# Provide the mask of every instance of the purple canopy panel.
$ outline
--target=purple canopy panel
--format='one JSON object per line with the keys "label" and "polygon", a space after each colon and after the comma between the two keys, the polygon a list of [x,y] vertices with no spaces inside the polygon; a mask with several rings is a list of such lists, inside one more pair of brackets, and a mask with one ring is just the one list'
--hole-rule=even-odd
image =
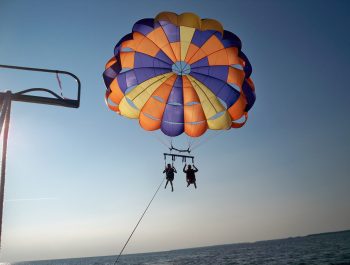
{"label": "purple canopy panel", "polygon": [[129,70],[118,75],[117,78],[119,86],[123,93],[130,87],[138,85],[147,80],[162,74],[164,74],[172,71],[168,69],[156,68],[150,67],[148,68],[138,68]]}
{"label": "purple canopy panel", "polygon": [[135,72],[133,71],[129,71],[125,72],[126,85],[128,88],[134,86],[138,84],[138,80],[136,78]]}
{"label": "purple canopy panel", "polygon": [[134,58],[134,68],[138,68],[149,67],[154,68],[152,67],[159,68],[167,68],[171,70],[171,68],[169,64],[157,58],[152,57],[148,55],[142,53],[136,52]]}
{"label": "purple canopy panel", "polygon": [[114,69],[110,67],[106,69],[104,73],[104,74],[106,77],[114,79],[117,75],[118,73],[114,70],[112,70]]}
{"label": "purple canopy panel", "polygon": [[144,35],[145,36],[149,33],[154,30],[154,19],[147,18],[149,19],[144,19],[140,20],[134,24],[132,31],[134,32],[138,32]]}
{"label": "purple canopy panel", "polygon": [[224,30],[223,39],[222,37],[222,42],[225,48],[232,47],[236,47],[240,50],[242,48],[242,44],[240,39],[233,33],[229,31]]}
{"label": "purple canopy panel", "polygon": [[171,71],[168,69],[156,69],[151,67],[149,68],[144,68],[134,69],[133,71],[135,72],[138,83],[139,84],[147,80],[157,76],[161,74],[164,74]]}
{"label": "purple canopy panel", "polygon": [[240,51],[238,55],[239,55],[240,59],[241,58],[245,61],[244,72],[246,73],[245,77],[248,78],[249,78],[252,72],[252,67],[246,55],[241,51]]}
{"label": "purple canopy panel", "polygon": [[207,30],[203,31],[199,30],[196,29],[192,39],[191,43],[197,46],[197,47],[201,47],[212,35],[214,35],[218,37],[218,39],[221,39],[221,33],[214,30]]}
{"label": "purple canopy panel", "polygon": [[184,131],[184,124],[173,124],[165,122],[162,122],[161,126],[161,130],[165,135],[173,137],[177,136],[183,133]]}
{"label": "purple canopy panel", "polygon": [[116,44],[116,45],[114,49],[114,55],[117,57],[120,51],[120,47],[123,42],[129,40],[133,39],[133,35],[134,34],[130,33],[126,35]]}
{"label": "purple canopy panel", "polygon": [[168,98],[167,104],[172,104],[183,105],[183,86],[182,77],[180,76],[178,76],[174,84],[171,92]]}
{"label": "purple canopy panel", "polygon": [[206,75],[216,79],[218,79],[224,82],[227,82],[227,80],[229,69],[228,71],[229,67],[227,66],[211,66],[209,67],[201,67],[193,69],[192,68],[192,73],[198,73],[196,74]]}
{"label": "purple canopy panel", "polygon": [[196,74],[200,74],[205,76],[209,76],[209,67],[201,67],[199,68],[191,69],[191,71],[190,75],[192,76],[192,75],[194,76]]}
{"label": "purple canopy panel", "polygon": [[155,56],[155,58],[156,58],[164,62],[169,64],[170,68],[171,66],[173,63],[173,62],[161,49]]}
{"label": "purple canopy panel", "polygon": [[112,81],[116,78],[117,74],[111,67],[110,67],[106,69],[103,74],[104,81],[107,87],[110,85]]}
{"label": "purple canopy panel", "polygon": [[184,110],[183,105],[175,105],[167,104],[164,111],[162,119],[162,124],[163,122],[170,123],[184,123]]}
{"label": "purple canopy panel", "polygon": [[219,98],[226,104],[226,108],[228,108],[232,106],[237,100],[240,94],[239,92],[225,82],[216,78],[213,77],[195,73],[191,73],[192,76],[202,83],[207,87]]}
{"label": "purple canopy panel", "polygon": [[200,60],[195,62],[196,63],[191,64],[191,69],[193,69],[203,67],[209,66],[209,62],[207,57],[205,57],[201,59]]}
{"label": "purple canopy panel", "polygon": [[171,136],[176,136],[181,134],[184,130],[184,115],[183,98],[183,94],[182,77],[178,76],[174,84],[171,92],[168,99],[162,118],[161,129],[166,135]]}
{"label": "purple canopy panel", "polygon": [[125,92],[128,87],[126,83],[126,77],[125,73],[122,73],[118,75],[117,78],[118,83],[120,88],[123,93],[125,93]]}
{"label": "purple canopy panel", "polygon": [[256,99],[256,97],[255,93],[250,86],[245,80],[243,83],[242,89],[245,96],[246,96],[247,102],[246,111],[249,111],[250,109],[253,105]]}
{"label": "purple canopy panel", "polygon": [[209,69],[209,76],[210,76],[217,79],[221,80],[225,82],[227,82],[227,79],[229,71],[229,67],[227,66],[210,66]]}
{"label": "purple canopy panel", "polygon": [[180,36],[179,27],[167,21],[159,21],[160,24],[168,39],[168,40],[170,43],[175,42],[179,42],[180,40]]}
{"label": "purple canopy panel", "polygon": [[181,134],[184,130],[184,113],[183,115],[184,110],[183,105],[171,105],[167,104],[164,112],[161,125],[161,129],[166,135],[171,136],[176,136]]}

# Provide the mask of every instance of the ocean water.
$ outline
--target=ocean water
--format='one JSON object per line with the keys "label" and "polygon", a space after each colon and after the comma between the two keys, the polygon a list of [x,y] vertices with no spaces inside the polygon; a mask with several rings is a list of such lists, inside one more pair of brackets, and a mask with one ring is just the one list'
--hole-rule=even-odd
{"label": "ocean water", "polygon": [[[244,243],[187,249],[152,253],[123,255],[117,264],[124,265],[282,265],[286,264],[291,265],[350,265],[350,231],[344,231],[342,232],[328,233],[277,240],[263,241],[252,243]],[[11,265],[113,265],[117,256],[106,256],[104,257],[96,257],[54,260],[12,263]]]}

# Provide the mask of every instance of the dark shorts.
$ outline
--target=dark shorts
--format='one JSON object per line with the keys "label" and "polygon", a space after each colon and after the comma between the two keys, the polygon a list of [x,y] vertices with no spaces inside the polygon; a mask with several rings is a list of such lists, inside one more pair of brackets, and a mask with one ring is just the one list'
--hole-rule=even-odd
{"label": "dark shorts", "polygon": [[190,177],[189,179],[188,177],[188,182],[191,183],[195,183],[196,182],[196,178],[194,177]]}

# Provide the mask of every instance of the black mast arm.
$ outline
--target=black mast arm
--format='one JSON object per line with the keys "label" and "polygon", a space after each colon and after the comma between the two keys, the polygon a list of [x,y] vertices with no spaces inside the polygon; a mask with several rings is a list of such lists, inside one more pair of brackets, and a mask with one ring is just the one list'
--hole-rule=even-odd
{"label": "black mast arm", "polygon": [[[63,98],[52,91],[48,89],[44,88],[36,88],[26,89],[26,90],[11,94],[11,100],[16,101],[29,102],[34,103],[54,105],[73,108],[78,108],[80,104],[81,87],[81,83],[78,77],[72,73],[67,71],[40,68],[24,67],[20,66],[4,65],[0,64],[0,68],[5,68],[9,69],[29,71],[40,72],[44,72],[51,73],[68,75],[75,79],[77,83],[77,99],[67,99]],[[56,98],[43,97],[39,96],[26,95],[26,93],[33,92],[35,91],[40,91],[49,93]],[[0,98],[1,102],[5,98],[6,92],[0,92]]]}

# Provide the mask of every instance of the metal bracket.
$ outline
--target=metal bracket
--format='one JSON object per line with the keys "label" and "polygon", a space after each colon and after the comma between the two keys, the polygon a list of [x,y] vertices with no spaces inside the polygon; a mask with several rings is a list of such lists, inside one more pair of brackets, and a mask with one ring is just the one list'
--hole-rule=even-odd
{"label": "metal bracket", "polygon": [[169,153],[163,153],[165,161],[168,156],[171,157],[172,162],[173,161],[175,161],[176,157],[178,157],[182,158],[182,162],[186,162],[186,159],[191,159],[193,164],[194,162],[194,156],[184,155]]}
{"label": "metal bracket", "polygon": [[[80,104],[81,83],[78,77],[72,73],[66,71],[38,68],[27,67],[6,65],[1,65],[0,63],[0,68],[4,68],[18,70],[30,71],[51,73],[68,75],[75,79],[77,83],[77,95],[76,99],[66,99],[58,95],[52,91],[48,89],[44,88],[32,88],[21,91],[15,93],[11,93],[11,101],[17,101],[33,103],[52,105],[67,107],[74,108],[78,108]],[[26,93],[34,92],[38,91],[47,92],[55,97],[47,97],[28,95]],[[3,101],[6,95],[6,92],[0,92],[0,101]]]}

